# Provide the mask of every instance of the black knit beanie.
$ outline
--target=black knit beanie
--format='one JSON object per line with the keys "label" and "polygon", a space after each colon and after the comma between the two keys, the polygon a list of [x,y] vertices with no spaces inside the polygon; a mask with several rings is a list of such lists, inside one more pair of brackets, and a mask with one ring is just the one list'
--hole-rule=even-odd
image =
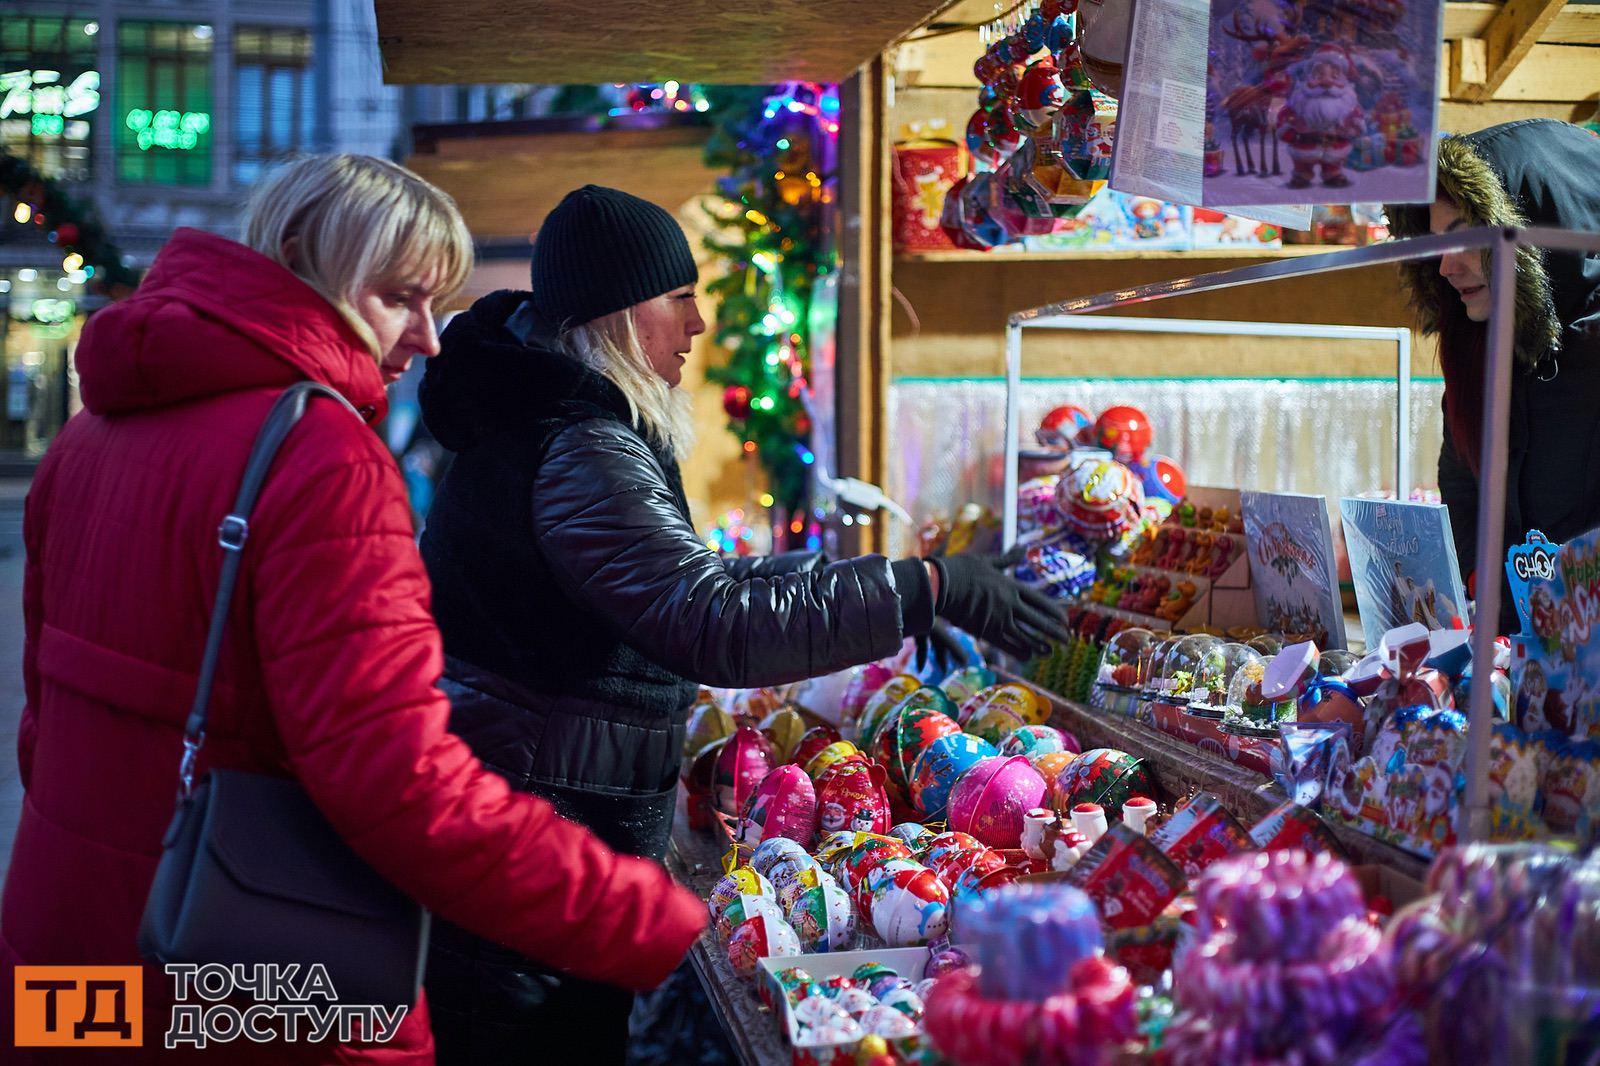
{"label": "black knit beanie", "polygon": [[531,266],[532,307],[545,329],[552,331],[577,326],[697,281],[698,270],[682,228],[667,210],[623,191],[590,184],[569,193],[547,217],[534,239]]}

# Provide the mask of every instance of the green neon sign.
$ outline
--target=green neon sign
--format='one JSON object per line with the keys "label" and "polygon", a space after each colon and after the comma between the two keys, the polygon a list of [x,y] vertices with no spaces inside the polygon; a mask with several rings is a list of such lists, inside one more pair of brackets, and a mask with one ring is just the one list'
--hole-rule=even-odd
{"label": "green neon sign", "polygon": [[198,145],[200,136],[210,131],[211,117],[207,112],[181,112],[169,109],[156,110],[136,108],[130,110],[125,117],[125,126],[135,134],[136,143],[141,150],[156,148],[185,151],[195,149]]}

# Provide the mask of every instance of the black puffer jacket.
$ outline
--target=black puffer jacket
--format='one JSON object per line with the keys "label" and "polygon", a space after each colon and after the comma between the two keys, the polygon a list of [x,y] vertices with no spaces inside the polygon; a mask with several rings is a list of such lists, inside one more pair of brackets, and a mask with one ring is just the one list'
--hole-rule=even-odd
{"label": "black puffer jacket", "polygon": [[[457,455],[432,505],[421,543],[449,663],[443,684],[453,701],[452,728],[517,788],[541,794],[620,850],[660,858],[667,849],[685,718],[697,685],[748,686],[783,683],[883,657],[932,623],[932,608],[922,564],[866,557],[823,566],[815,555],[727,565],[695,534],[675,462],[635,428],[620,390],[568,356],[518,338],[507,325],[527,294],[501,291],[484,298],[450,324],[419,392],[429,432]],[[446,928],[436,935],[428,985],[435,1014],[457,1008],[506,1021],[546,1003],[548,974],[535,981],[510,960]],[[906,628],[897,587],[911,591]]]}
{"label": "black puffer jacket", "polygon": [[[1558,544],[1600,525],[1600,255],[1526,250],[1519,254],[1516,291],[1516,360],[1512,372],[1504,545],[1520,543],[1529,529],[1539,529]],[[1534,225],[1600,232],[1600,140],[1578,127],[1544,118],[1507,123],[1441,142],[1437,184],[1455,202],[1469,225]],[[1461,569],[1470,574],[1476,564],[1479,481],[1471,465],[1458,453],[1447,430],[1439,459],[1439,485],[1449,511]],[[1438,273],[1438,259],[1408,264],[1402,274],[1426,333],[1441,330],[1441,303],[1460,299]],[[1413,236],[1429,231],[1426,205],[1389,208],[1397,236]],[[1513,632],[1518,625],[1507,585],[1503,583],[1499,630]],[[1484,325],[1467,323],[1457,328],[1482,334]],[[1481,342],[1481,337],[1462,337],[1456,343]]]}

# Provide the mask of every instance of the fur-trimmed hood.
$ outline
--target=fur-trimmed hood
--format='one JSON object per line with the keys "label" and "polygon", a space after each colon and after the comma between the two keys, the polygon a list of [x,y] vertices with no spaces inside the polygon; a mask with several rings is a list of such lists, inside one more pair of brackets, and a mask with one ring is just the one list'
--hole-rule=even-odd
{"label": "fur-trimmed hood", "polygon": [[[1470,134],[1445,137],[1439,145],[1438,192],[1456,203],[1467,222],[1474,226],[1543,226],[1600,232],[1600,139],[1574,125],[1547,119],[1528,119],[1496,126]],[[1520,249],[1517,265],[1517,361],[1527,367],[1568,345],[1575,334],[1600,335],[1600,255]],[[1458,298],[1438,273],[1438,259],[1404,263],[1401,276],[1425,334],[1440,331],[1440,301]],[[1429,233],[1428,204],[1389,206],[1391,229],[1398,238]]]}

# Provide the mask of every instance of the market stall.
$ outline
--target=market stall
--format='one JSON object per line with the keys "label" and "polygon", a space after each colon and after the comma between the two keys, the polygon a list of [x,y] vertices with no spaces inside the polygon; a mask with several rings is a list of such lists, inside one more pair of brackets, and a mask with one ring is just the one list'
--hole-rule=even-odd
{"label": "market stall", "polygon": [[[1591,236],[1494,228],[1391,243],[1371,213],[1324,216],[1288,244],[1279,224],[1158,198],[1100,199],[1105,172],[1007,164],[1031,134],[1044,143],[1065,119],[1104,133],[1117,102],[1105,90],[1121,68],[1066,4],[959,4],[924,34],[888,33],[878,18],[816,34],[796,54],[840,56],[830,35],[898,42],[840,88],[838,348],[826,361],[838,434],[820,446],[828,472],[863,476],[914,508],[916,527],[875,519],[838,530],[840,545],[939,555],[1019,549],[1003,565],[1064,602],[1072,638],[1023,664],[967,644],[956,662],[921,663],[914,652],[777,690],[703,691],[689,723],[670,869],[705,899],[711,923],[689,958],[743,1063],[1374,1061],[1580,1061],[1600,1002],[1600,871],[1584,852],[1600,835],[1600,729],[1592,700],[1551,728],[1517,699],[1529,665],[1560,653],[1534,628],[1507,644],[1472,620],[1438,505],[1409,498],[1437,453],[1439,379],[1412,375],[1410,315],[1393,280],[1396,263],[1474,248],[1494,249],[1489,381],[1504,387],[1511,360],[1509,263],[1519,247],[1600,248]],[[1316,178],[1420,166],[1435,131],[1473,128],[1520,111],[1579,118],[1593,19],[1555,5],[1443,5],[1442,105],[1430,74],[1390,86]],[[1592,537],[1559,546],[1528,543],[1530,583],[1570,616],[1585,609]],[[410,80],[461,62],[454,53],[434,55],[408,0],[388,0],[391,49]],[[1503,402],[1485,421],[1480,525],[1498,531],[1508,436]],[[990,193],[964,196],[961,141],[983,162]],[[1034,108],[1024,80],[1040,71],[1074,92]],[[1491,531],[1478,540],[1478,572],[1498,574],[1508,547]],[[1265,66],[1281,42],[1232,23]],[[1224,177],[1222,142],[1206,130],[1206,178]],[[749,418],[752,394],[728,392],[723,406],[735,424]],[[1109,169],[1109,133],[1083,156],[1061,156]],[[1497,615],[1499,583],[1479,588],[1478,618]],[[1348,554],[1356,604],[1341,596],[1338,555]],[[1133,308],[1149,325],[1077,315]],[[1411,570],[1401,554],[1425,556],[1439,580]],[[482,18],[488,3],[463,5],[458,27]],[[1400,95],[1431,112],[1415,124]],[[705,70],[744,70],[725,54]]]}
{"label": "market stall", "polygon": [[[1319,1062],[1377,1053],[1458,1059],[1445,1018],[1492,984],[1573,1040],[1599,997],[1589,927],[1569,948],[1541,941],[1561,962],[1522,955],[1553,906],[1590,923],[1600,912],[1573,853],[1538,843],[1479,846],[1474,841],[1591,841],[1600,825],[1600,779],[1583,731],[1548,741],[1548,764],[1584,764],[1575,823],[1565,823],[1548,769],[1528,800],[1513,777],[1537,771],[1496,677],[1508,662],[1491,629],[1389,628],[1365,655],[1321,649],[1301,634],[1240,625],[1257,548],[1256,498],[1184,486],[1181,471],[1159,471],[1134,420],[1068,414],[1046,428],[1086,449],[1056,474],[1008,485],[1006,542],[1022,537],[1017,575],[1070,596],[1079,639],[1013,674],[968,664],[938,684],[904,658],[783,692],[708,695],[691,724],[686,813],[676,839],[677,870],[707,895],[715,924],[696,949],[695,961],[745,1061],[935,1061],[1106,1061],[1152,1055],[1201,1062],[1245,1048],[1271,1053],[1278,1010],[1321,1028]],[[1482,245],[1508,263],[1519,245],[1600,249],[1594,234],[1470,231],[1109,294],[1012,316],[1013,338],[1029,318],[1087,312],[1184,293]],[[1191,974],[1211,968],[1272,983],[1290,966],[1314,983],[1343,982],[1360,1015],[1317,1012],[1300,986],[1235,998]],[[1127,595],[1162,570],[1210,578],[1198,600],[1159,614]],[[1113,555],[1138,573],[1114,605],[1105,599],[1106,568],[1067,562],[1074,551]],[[1522,1024],[1495,1010],[1478,1031],[1499,1053],[1532,1048]],[[1500,901],[1498,926],[1457,909],[1450,893],[1467,878]],[[981,523],[934,532],[933,551],[959,551],[1003,532]],[[1157,524],[1145,523],[1129,468],[1171,495]],[[1266,907],[1279,922],[1321,931],[1243,943]],[[1351,903],[1323,927],[1309,896],[1272,903],[1314,885],[1317,898],[1347,895]],[[878,975],[884,959],[923,944],[915,979]],[[1015,339],[1007,469],[1017,470],[1019,343]],[[1182,531],[1206,547],[1183,567],[1157,557]],[[1084,997],[1113,996],[1130,973],[1125,1015],[1088,1013]],[[1491,375],[1510,366],[1509,330],[1491,325]],[[1486,435],[1484,469],[1504,465],[1504,422]],[[1214,927],[1239,930],[1176,967]],[[1034,935],[1053,946],[1016,963],[1019,939]],[[813,913],[800,883],[841,906]],[[1502,558],[1501,544],[1480,542],[1480,568]],[[1091,978],[1086,961],[1103,957],[1120,968]],[[1487,514],[1503,507],[1496,486],[1483,482]],[[902,1018],[887,1015],[872,988],[894,996]],[[1552,873],[1536,887],[1526,879],[1528,862]],[[1481,960],[1513,957],[1491,980]],[[977,984],[963,965],[969,954],[981,960]],[[1530,990],[1556,987],[1561,1007]]]}

